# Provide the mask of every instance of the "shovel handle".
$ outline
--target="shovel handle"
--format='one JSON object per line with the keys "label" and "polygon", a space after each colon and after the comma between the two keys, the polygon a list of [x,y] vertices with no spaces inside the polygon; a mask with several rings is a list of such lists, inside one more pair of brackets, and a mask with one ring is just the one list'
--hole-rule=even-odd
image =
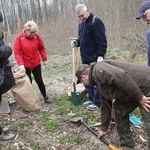
{"label": "shovel handle", "polygon": [[76,91],[76,87],[75,82],[73,82],[73,87],[75,93]]}
{"label": "shovel handle", "polygon": [[[122,150],[119,148],[117,148],[108,142],[105,138],[101,137],[100,140],[107,145],[110,149],[111,150]],[[85,121],[83,121],[84,125],[96,136],[98,137],[98,134],[91,128],[87,125]]]}

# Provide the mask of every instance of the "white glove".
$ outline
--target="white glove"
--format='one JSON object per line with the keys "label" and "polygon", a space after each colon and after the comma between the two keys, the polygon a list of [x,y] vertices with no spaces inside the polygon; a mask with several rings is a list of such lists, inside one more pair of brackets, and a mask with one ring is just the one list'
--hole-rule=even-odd
{"label": "white glove", "polygon": [[25,70],[25,69],[24,65],[20,65],[19,68],[19,70]]}
{"label": "white glove", "polygon": [[72,40],[71,43],[71,47],[74,48],[72,47],[77,47],[78,43],[76,40]]}
{"label": "white glove", "polygon": [[103,61],[103,57],[99,56],[97,60],[97,62],[102,62]]}
{"label": "white glove", "polygon": [[43,65],[46,66],[47,65],[47,61],[43,61]]}

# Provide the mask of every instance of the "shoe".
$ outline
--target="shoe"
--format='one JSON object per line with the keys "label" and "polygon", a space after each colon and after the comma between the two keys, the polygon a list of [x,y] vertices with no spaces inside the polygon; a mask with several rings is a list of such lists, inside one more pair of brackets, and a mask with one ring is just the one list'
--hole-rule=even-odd
{"label": "shoe", "polygon": [[93,104],[90,105],[86,108],[89,110],[98,110],[100,108]]}
{"label": "shoe", "polygon": [[125,146],[132,149],[133,148],[135,147],[135,144],[133,139],[123,139],[119,141],[115,139],[113,139],[112,138],[111,143],[117,146]]}
{"label": "shoe", "polygon": [[9,129],[5,127],[6,128],[2,128],[2,131],[6,133],[10,130]]}
{"label": "shoe", "polygon": [[83,103],[84,105],[88,105],[93,104],[92,101],[89,100]]}
{"label": "shoe", "polygon": [[51,103],[52,102],[51,99],[46,96],[44,98],[44,102],[47,103]]}
{"label": "shoe", "polygon": [[0,136],[0,140],[4,141],[11,140],[15,138],[15,134],[3,132],[2,133]]}

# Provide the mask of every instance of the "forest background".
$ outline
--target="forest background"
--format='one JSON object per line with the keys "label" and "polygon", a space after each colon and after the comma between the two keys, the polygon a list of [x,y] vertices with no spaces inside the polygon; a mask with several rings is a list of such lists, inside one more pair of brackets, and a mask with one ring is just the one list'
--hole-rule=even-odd
{"label": "forest background", "polygon": [[146,46],[146,38],[145,34],[148,27],[146,23],[141,20],[136,20],[136,17],[139,11],[139,5],[146,0],[9,0],[3,1],[5,0],[0,0],[0,9],[4,16],[4,21],[1,25],[2,30],[5,32],[5,41],[11,45],[13,45],[14,39],[19,32],[23,29],[23,25],[29,20],[33,20],[37,23],[39,27],[39,31],[45,43],[45,45],[49,54],[54,54],[67,53],[71,51],[70,44],[70,37],[77,37],[78,19],[75,12],[75,6],[79,3],[83,3],[87,5],[92,13],[96,16],[102,19],[105,25],[106,30],[106,34],[108,42],[108,50],[112,50],[116,49],[120,51],[121,50],[131,50],[135,49],[128,46],[134,42],[132,41],[136,42],[136,46],[142,50],[143,46],[141,48],[137,40],[137,37],[141,39]]}

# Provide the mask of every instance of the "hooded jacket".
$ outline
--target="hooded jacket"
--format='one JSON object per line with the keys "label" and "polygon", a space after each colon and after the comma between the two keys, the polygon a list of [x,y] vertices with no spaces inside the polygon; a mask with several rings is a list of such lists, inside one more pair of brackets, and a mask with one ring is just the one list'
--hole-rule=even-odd
{"label": "hooded jacket", "polygon": [[33,38],[26,37],[25,33],[24,35],[24,30],[23,30],[20,35],[17,36],[14,42],[14,52],[15,58],[19,66],[24,64],[25,68],[31,69],[31,70],[38,66],[40,64],[41,60],[43,61],[47,61],[47,59],[45,47],[43,42],[39,34],[35,34],[33,37]]}
{"label": "hooded jacket", "polygon": [[144,95],[146,96],[150,96],[150,68],[146,66],[142,65],[135,64],[127,62],[116,61],[112,60],[108,60],[93,65],[91,66],[90,77],[90,82],[91,86],[94,82],[95,83],[100,93],[101,97],[101,112],[102,126],[101,126],[103,131],[107,131],[111,117],[111,109],[108,104],[112,105],[112,102],[114,99],[121,102],[123,104],[124,104],[129,101],[137,102],[141,100]]}
{"label": "hooded jacket", "polygon": [[104,57],[105,53],[106,53],[107,43],[106,37],[105,34],[105,28],[103,23],[100,19],[96,17],[93,24],[93,17],[94,17],[92,13],[90,13],[90,14],[86,21],[81,23],[79,23],[78,32],[79,37],[77,41],[78,42],[78,46],[80,46],[81,56],[83,61],[86,62],[92,62],[97,61],[98,56],[100,56]]}

